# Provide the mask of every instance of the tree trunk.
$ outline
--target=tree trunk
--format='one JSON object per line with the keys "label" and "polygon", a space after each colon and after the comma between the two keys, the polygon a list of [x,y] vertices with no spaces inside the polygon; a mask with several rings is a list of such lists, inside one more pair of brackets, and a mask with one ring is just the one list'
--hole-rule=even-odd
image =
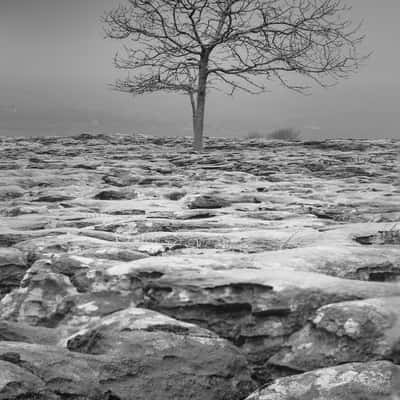
{"label": "tree trunk", "polygon": [[199,151],[203,150],[203,139],[204,123],[205,113],[206,91],[208,72],[208,55],[209,54],[205,53],[201,56],[199,68],[198,86],[196,106],[196,112],[194,118],[194,150]]}
{"label": "tree trunk", "polygon": [[193,132],[195,131],[196,121],[196,103],[194,95],[194,92],[189,92],[189,96],[191,105],[192,113],[192,126]]}

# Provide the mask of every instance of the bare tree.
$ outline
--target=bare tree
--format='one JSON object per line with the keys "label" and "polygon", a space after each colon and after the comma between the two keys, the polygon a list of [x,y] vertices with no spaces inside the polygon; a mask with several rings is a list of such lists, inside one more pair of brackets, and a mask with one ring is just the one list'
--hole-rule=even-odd
{"label": "bare tree", "polygon": [[104,18],[107,37],[115,39],[133,39],[132,48],[125,44],[126,56],[115,55],[115,64],[117,68],[134,71],[133,75],[117,81],[114,87],[118,90],[135,94],[141,94],[161,91],[187,94],[191,103],[194,135],[194,149],[202,150],[206,98],[207,90],[213,88],[232,95],[237,89],[250,93],[260,93],[266,91],[266,81],[276,80],[287,88],[300,92],[306,91],[310,86],[303,83],[305,78],[315,82],[324,87],[329,87],[357,70],[363,58],[356,51],[364,37],[359,34],[360,26],[353,24],[348,15],[350,8],[341,0],[126,0],[127,4],[107,12]]}

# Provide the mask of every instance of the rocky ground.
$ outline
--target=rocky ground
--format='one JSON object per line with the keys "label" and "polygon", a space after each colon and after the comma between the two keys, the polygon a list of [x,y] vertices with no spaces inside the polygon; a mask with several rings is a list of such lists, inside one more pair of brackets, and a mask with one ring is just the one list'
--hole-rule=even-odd
{"label": "rocky ground", "polygon": [[67,400],[344,400],[394,400],[400,398],[400,141],[329,140],[290,143],[252,140],[208,139],[205,154],[192,153],[189,139],[115,135],[110,136],[84,134],[76,137],[0,139],[0,399]]}

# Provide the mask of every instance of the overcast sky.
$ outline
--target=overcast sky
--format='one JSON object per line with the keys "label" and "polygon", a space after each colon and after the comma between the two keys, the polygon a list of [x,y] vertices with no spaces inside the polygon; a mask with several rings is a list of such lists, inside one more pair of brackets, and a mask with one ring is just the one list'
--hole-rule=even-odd
{"label": "overcast sky", "polygon": [[[117,0],[0,0],[0,135],[62,135],[77,134],[84,131],[99,132],[138,132],[160,135],[191,135],[190,108],[186,98],[178,95],[156,95],[136,97],[111,91],[107,86],[119,73],[113,69],[112,59],[120,44],[116,41],[104,40],[100,19],[104,12],[120,2]],[[210,96],[207,111],[206,134],[223,136],[242,135],[252,131],[267,132],[279,127],[294,127],[300,129],[307,138],[329,137],[400,138],[400,76],[399,72],[400,0],[347,0],[353,7],[353,20],[364,20],[364,30],[367,35],[366,48],[375,51],[367,65],[354,77],[329,90],[315,89],[312,95],[305,97],[274,86],[271,92],[259,96],[239,95],[232,98],[214,94]]]}

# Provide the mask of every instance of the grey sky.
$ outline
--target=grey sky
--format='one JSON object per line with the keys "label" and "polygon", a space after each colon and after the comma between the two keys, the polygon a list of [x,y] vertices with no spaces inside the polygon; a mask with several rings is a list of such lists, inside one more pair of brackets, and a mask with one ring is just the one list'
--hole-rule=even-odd
{"label": "grey sky", "polygon": [[[174,135],[191,135],[190,110],[186,97],[174,95],[156,95],[135,97],[110,91],[107,86],[119,74],[113,69],[112,58],[120,46],[119,42],[104,40],[100,20],[104,11],[120,2],[116,0],[0,0],[0,135],[56,135],[75,134],[83,131],[104,132],[138,132]],[[291,126],[301,129],[305,137],[385,137],[400,138],[399,120],[400,88],[398,41],[400,37],[400,0],[347,0],[353,7],[353,19],[364,19],[364,30],[367,34],[366,47],[374,51],[372,58],[359,74],[330,90],[314,89],[312,96],[305,97],[274,86],[271,92],[259,96],[239,95],[232,98],[214,94],[208,99],[206,135],[240,135],[252,131],[268,132],[275,128]]]}

